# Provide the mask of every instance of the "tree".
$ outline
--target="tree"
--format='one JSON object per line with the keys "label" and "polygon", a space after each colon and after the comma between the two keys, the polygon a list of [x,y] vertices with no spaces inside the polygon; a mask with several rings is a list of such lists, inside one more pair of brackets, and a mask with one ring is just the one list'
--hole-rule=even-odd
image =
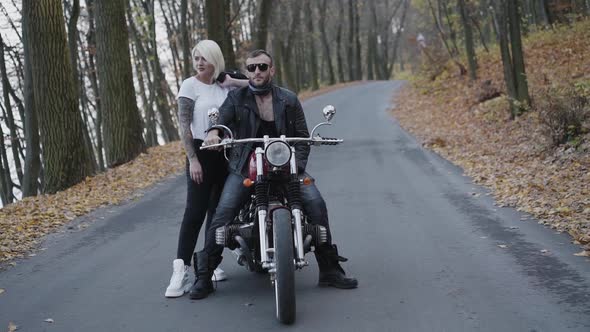
{"label": "tree", "polygon": [[259,15],[258,19],[259,19],[257,34],[255,44],[257,49],[265,49],[267,41],[268,35],[268,26],[270,18],[272,11],[272,0],[261,0]]}
{"label": "tree", "polygon": [[530,99],[528,91],[528,86],[525,68],[521,37],[520,24],[521,17],[518,8],[514,2],[510,0],[502,0],[496,2],[494,10],[494,17],[497,27],[498,37],[503,65],[505,81],[510,99],[511,105],[511,114],[513,118],[525,111],[530,103]]}
{"label": "tree", "polygon": [[469,16],[469,14],[466,7],[465,0],[458,0],[458,7],[461,18],[462,23],[465,36],[465,44],[466,54],[468,61],[469,74],[472,81],[477,79],[477,61],[474,46],[473,34],[472,25],[472,21]]}
{"label": "tree", "polygon": [[188,14],[188,0],[181,0],[181,23],[180,25],[183,60],[183,80],[191,76],[192,68],[192,61],[190,51],[191,47],[189,43],[189,35],[187,18]]}
{"label": "tree", "polygon": [[313,23],[313,11],[311,5],[311,0],[307,0],[305,4],[305,9],[307,13],[307,21],[306,23],[309,35],[308,42],[309,40],[309,54],[311,78],[311,87],[313,91],[319,89],[318,72],[317,58],[316,54],[315,41],[315,33]]}
{"label": "tree", "polygon": [[[325,19],[319,19],[318,22],[321,35],[321,39],[323,50],[323,54],[324,60],[327,65],[328,75],[328,84],[335,84],[336,80],[332,63],[331,58],[330,46],[329,41],[326,30]],[[316,1],[320,13],[326,13],[327,5],[327,0]]]}
{"label": "tree", "polygon": [[41,135],[41,142],[43,146],[43,161],[45,165],[45,179],[43,191],[49,193],[64,189],[82,180],[93,172],[91,158],[91,152],[84,143],[83,124],[78,107],[78,101],[75,95],[75,87],[67,47],[65,24],[61,0],[23,0],[29,2],[23,7],[27,10],[23,13],[29,34],[27,36],[29,40],[35,107],[38,112]]}
{"label": "tree", "polygon": [[99,86],[101,105],[104,115],[104,125],[103,129],[107,166],[113,167],[129,161],[146,149],[142,135],[141,120],[136,102],[129,51],[129,41],[125,19],[125,3],[117,0],[103,0],[96,2],[95,6],[97,59]]}
{"label": "tree", "polygon": [[22,8],[23,15],[22,28],[24,56],[24,100],[25,114],[24,121],[26,150],[24,172],[23,176],[22,191],[24,197],[33,196],[37,195],[39,189],[38,180],[41,169],[39,129],[37,119],[37,113],[35,107],[32,70],[31,65],[30,52],[29,21],[29,15],[24,14],[29,12],[30,1],[22,1],[23,10]]}
{"label": "tree", "polygon": [[208,38],[217,42],[220,46],[224,56],[225,62],[227,67],[232,68],[236,68],[235,54],[233,46],[232,38],[228,24],[229,21],[230,7],[228,0],[206,0],[207,26]]}

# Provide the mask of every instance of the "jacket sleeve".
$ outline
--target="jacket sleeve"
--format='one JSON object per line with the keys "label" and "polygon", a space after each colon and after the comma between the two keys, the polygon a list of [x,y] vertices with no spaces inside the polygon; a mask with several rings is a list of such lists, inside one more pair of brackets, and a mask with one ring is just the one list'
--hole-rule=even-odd
{"label": "jacket sleeve", "polygon": [[[306,122],[305,115],[300,102],[296,97],[295,100],[294,110],[295,120],[295,137],[309,137],[309,133]],[[310,151],[310,145],[301,143],[296,145],[295,145],[297,164],[300,173],[303,173],[305,171]]]}

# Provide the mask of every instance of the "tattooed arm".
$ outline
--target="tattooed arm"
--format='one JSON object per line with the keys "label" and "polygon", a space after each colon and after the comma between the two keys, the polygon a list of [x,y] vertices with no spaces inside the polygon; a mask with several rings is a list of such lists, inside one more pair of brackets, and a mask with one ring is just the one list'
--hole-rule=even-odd
{"label": "tattooed arm", "polygon": [[178,113],[180,128],[181,136],[185,151],[188,159],[192,162],[195,160],[199,161],[198,160],[193,144],[193,138],[192,133],[190,127],[192,122],[193,112],[195,101],[189,98],[183,97],[178,97]]}
{"label": "tattooed arm", "polygon": [[203,183],[203,172],[193,144],[193,137],[190,128],[192,120],[193,110],[195,101],[189,98],[183,97],[179,97],[178,99],[179,117],[182,139],[187,157],[189,161],[189,174],[191,179],[198,184]]}

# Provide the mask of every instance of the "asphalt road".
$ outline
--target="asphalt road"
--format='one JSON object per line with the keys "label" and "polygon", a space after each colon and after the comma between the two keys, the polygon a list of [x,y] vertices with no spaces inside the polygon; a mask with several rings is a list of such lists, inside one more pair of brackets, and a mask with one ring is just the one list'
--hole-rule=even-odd
{"label": "asphalt road", "polygon": [[335,243],[350,261],[344,265],[347,271],[359,279],[360,285],[355,291],[317,288],[317,266],[312,255],[310,267],[296,273],[297,322],[291,327],[283,327],[274,319],[274,294],[267,277],[250,273],[236,264],[230,251],[222,264],[231,279],[218,284],[217,292],[204,301],[192,301],[187,297],[166,300],[163,295],[170,276],[185,199],[184,177],[177,177],[156,185],[141,198],[121,206],[102,209],[75,222],[73,228],[49,237],[42,246],[47,249],[0,274],[0,287],[6,290],[0,297],[0,330],[5,330],[11,321],[24,331],[255,331],[283,329],[297,331],[590,331],[590,261],[572,254],[581,250],[570,243],[570,238],[543,227],[514,209],[496,207],[487,192],[462,175],[462,171],[434,154],[424,150],[412,137],[402,130],[386,111],[400,82],[375,82],[347,88],[311,99],[304,104],[309,125],[319,122],[321,108],[328,103],[334,104],[338,110],[333,127],[322,130],[323,135],[344,138],[344,145],[313,148],[308,166],[328,204]]}

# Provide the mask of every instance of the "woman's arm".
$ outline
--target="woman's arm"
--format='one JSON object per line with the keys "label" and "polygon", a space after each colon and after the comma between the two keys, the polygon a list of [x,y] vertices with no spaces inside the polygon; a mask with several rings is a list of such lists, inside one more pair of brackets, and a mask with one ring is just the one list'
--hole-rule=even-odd
{"label": "woman's arm", "polygon": [[249,79],[240,79],[232,78],[231,76],[227,75],[226,76],[225,80],[221,83],[219,84],[223,87],[228,88],[236,88],[248,86]]}
{"label": "woman's arm", "polygon": [[198,161],[197,155],[193,145],[193,138],[192,133],[190,127],[192,122],[193,112],[195,101],[189,98],[183,97],[178,97],[178,112],[179,122],[181,137],[187,157],[191,162],[194,160]]}

